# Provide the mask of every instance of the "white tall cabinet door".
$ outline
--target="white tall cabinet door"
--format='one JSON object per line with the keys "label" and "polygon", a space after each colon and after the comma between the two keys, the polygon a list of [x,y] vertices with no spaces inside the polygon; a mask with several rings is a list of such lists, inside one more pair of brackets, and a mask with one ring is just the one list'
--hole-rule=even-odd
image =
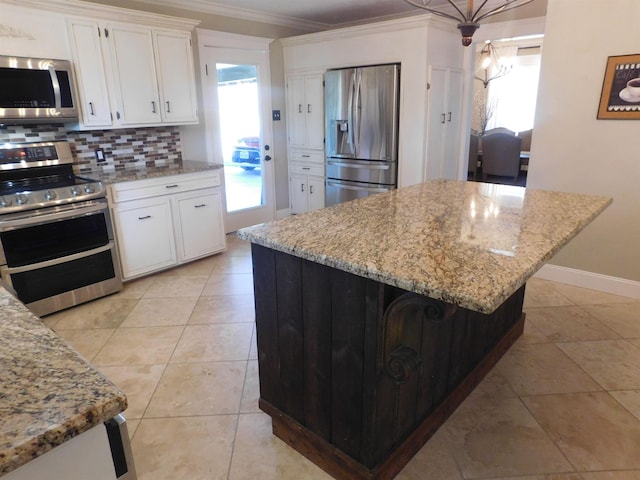
{"label": "white tall cabinet door", "polygon": [[427,128],[428,128],[426,151],[427,152],[425,177],[429,180],[443,178],[456,180],[458,172],[458,157],[462,85],[463,79],[461,70],[431,66],[429,79]]}
{"label": "white tall cabinet door", "polygon": [[79,91],[80,106],[83,124],[88,127],[110,127],[113,123],[104,66],[104,58],[101,46],[101,37],[103,33],[97,22],[82,20],[69,20],[68,25],[71,45]]}
{"label": "white tall cabinet door", "polygon": [[124,277],[128,278],[177,264],[177,258],[174,240],[174,231],[172,219],[170,199],[165,197],[158,197],[153,199],[124,202],[114,208],[114,220]]}
{"label": "white tall cabinet door", "polygon": [[134,124],[157,123],[161,121],[160,102],[158,93],[153,44],[151,29],[129,25],[112,24],[107,26],[108,34],[108,39],[111,43],[112,62],[114,66],[115,79],[118,97],[118,105],[119,123],[123,125]]}
{"label": "white tall cabinet door", "polygon": [[287,110],[288,114],[287,119],[289,131],[289,146],[293,148],[324,150],[324,91],[322,74],[311,74],[309,75],[292,75],[287,78]]}
{"label": "white tall cabinet door", "polygon": [[197,122],[197,102],[195,88],[195,82],[191,36],[189,32],[160,32],[154,31],[154,43],[159,81],[161,108],[162,121],[173,123],[186,122]]}
{"label": "white tall cabinet door", "polygon": [[206,192],[198,191],[176,197],[177,209],[181,228],[177,229],[180,235],[181,260],[190,260],[224,249],[224,236],[220,234],[224,231],[222,205],[222,195],[220,191],[212,191]]}

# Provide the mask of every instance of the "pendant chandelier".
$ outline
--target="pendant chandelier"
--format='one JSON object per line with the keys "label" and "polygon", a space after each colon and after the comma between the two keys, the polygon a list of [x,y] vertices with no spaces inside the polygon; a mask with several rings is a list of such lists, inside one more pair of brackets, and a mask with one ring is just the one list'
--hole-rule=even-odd
{"label": "pendant chandelier", "polygon": [[498,78],[500,78],[508,74],[512,69],[513,65],[504,63],[497,54],[495,48],[490,42],[486,42],[480,52],[480,68],[484,73],[484,78],[475,75],[475,79],[482,81],[484,88],[488,87],[489,82]]}
{"label": "pendant chandelier", "polygon": [[[455,9],[455,13],[449,13],[442,11],[443,5],[437,6],[431,6],[434,0],[404,0],[409,4],[422,9],[430,13],[459,22],[457,26],[462,35],[462,45],[469,46],[472,41],[472,37],[476,30],[480,27],[479,22],[488,17],[525,5],[535,0],[478,0],[479,6],[474,7],[474,0],[466,0],[466,9],[462,10],[453,0],[445,0],[449,5]],[[456,3],[463,3],[459,1]]]}

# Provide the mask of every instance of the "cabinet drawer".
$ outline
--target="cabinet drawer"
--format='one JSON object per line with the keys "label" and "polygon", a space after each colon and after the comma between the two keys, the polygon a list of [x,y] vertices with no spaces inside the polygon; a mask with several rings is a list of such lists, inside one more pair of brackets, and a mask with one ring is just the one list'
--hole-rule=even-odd
{"label": "cabinet drawer", "polygon": [[290,161],[305,162],[309,162],[321,164],[324,164],[324,153],[320,151],[292,150],[290,153]]}
{"label": "cabinet drawer", "polygon": [[115,203],[177,193],[211,187],[216,187],[221,185],[221,171],[210,172],[197,172],[150,179],[129,181],[115,184],[111,186],[111,191],[112,201]]}
{"label": "cabinet drawer", "polygon": [[290,174],[302,174],[318,176],[323,177],[324,175],[324,165],[322,164],[318,165],[314,164],[303,164],[298,163],[294,164],[290,164]]}

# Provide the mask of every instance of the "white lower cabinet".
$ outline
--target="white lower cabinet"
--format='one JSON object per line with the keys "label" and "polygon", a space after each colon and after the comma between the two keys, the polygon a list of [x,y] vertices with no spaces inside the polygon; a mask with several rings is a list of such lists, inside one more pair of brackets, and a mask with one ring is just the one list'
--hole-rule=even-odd
{"label": "white lower cabinet", "polygon": [[291,213],[296,214],[319,209],[325,207],[325,193],[324,160],[322,152],[311,152],[304,150],[292,150],[290,153],[290,161],[289,165],[290,177],[290,191]]}
{"label": "white lower cabinet", "polygon": [[110,200],[112,204],[112,214],[124,280],[137,277],[222,251],[226,248],[223,220],[221,176],[219,171],[208,171],[117,183],[110,187]]}

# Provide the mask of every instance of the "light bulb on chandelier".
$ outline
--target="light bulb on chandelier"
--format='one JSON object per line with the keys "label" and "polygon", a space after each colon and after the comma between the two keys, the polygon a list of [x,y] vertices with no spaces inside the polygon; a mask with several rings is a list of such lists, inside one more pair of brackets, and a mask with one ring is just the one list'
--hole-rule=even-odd
{"label": "light bulb on chandelier", "polygon": [[[459,29],[462,35],[462,45],[469,46],[472,42],[473,35],[480,26],[480,21],[488,17],[525,5],[535,0],[502,0],[498,1],[499,5],[495,6],[496,2],[488,0],[479,0],[479,5],[476,9],[474,5],[474,0],[467,0],[467,6],[464,11],[459,8],[453,0],[445,0],[456,11],[447,12],[442,10],[443,6],[431,6],[434,0],[403,0],[414,6],[436,15],[454,20],[458,22],[457,28]],[[490,6],[486,6],[489,2]]]}

